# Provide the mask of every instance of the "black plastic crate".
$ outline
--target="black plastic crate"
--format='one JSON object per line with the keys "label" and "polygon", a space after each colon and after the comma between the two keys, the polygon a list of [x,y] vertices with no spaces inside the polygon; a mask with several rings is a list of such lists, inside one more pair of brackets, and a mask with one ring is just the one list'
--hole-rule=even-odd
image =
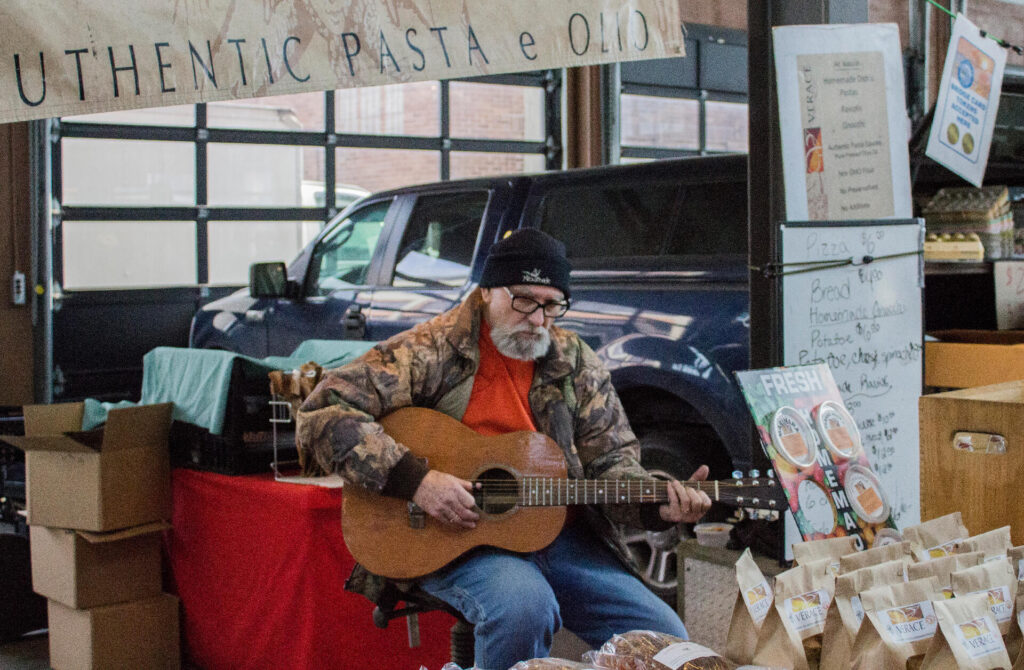
{"label": "black plastic crate", "polygon": [[[250,474],[271,472],[274,459],[273,434],[268,430],[244,433],[240,436],[226,435],[214,435],[204,429],[191,424],[176,421],[172,425],[170,437],[172,466],[197,469],[232,475]],[[297,455],[293,431],[278,430],[278,461],[296,461]],[[265,426],[270,427],[269,421]]]}

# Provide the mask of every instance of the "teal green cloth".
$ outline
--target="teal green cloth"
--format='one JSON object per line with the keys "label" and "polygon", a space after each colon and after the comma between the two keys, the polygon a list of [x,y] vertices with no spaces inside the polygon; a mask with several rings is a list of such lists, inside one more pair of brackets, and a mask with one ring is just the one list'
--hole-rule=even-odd
{"label": "teal green cloth", "polygon": [[173,419],[198,425],[217,435],[222,434],[232,373],[235,365],[240,365],[242,374],[248,379],[263,378],[269,386],[268,374],[275,370],[293,370],[308,362],[314,362],[326,368],[336,367],[359,356],[373,346],[374,342],[356,341],[309,340],[303,343],[289,356],[279,356],[257,359],[225,351],[166,347],[155,348],[145,355],[142,390],[140,404],[151,404],[170,401],[174,403]]}
{"label": "teal green cloth", "polygon": [[136,406],[136,403],[129,401],[122,401],[115,403],[102,402],[88,397],[84,402],[84,406],[82,426],[83,431],[91,430],[105,423],[108,411],[112,409],[121,409]]}

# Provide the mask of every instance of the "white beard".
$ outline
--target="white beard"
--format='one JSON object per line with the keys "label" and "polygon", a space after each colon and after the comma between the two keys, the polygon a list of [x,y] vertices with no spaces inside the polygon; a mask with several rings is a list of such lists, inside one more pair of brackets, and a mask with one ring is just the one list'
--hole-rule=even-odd
{"label": "white beard", "polygon": [[492,326],[490,335],[493,343],[500,353],[511,358],[525,361],[536,360],[547,354],[551,344],[550,335],[547,329],[542,326],[533,326],[527,323],[508,328],[497,326]]}

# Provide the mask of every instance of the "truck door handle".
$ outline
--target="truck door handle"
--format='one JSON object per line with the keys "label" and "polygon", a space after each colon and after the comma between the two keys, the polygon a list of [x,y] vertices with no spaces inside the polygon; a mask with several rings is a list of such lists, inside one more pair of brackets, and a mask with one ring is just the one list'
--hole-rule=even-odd
{"label": "truck door handle", "polygon": [[366,318],[362,311],[362,306],[358,304],[351,304],[346,308],[342,320],[344,339],[361,339],[364,337],[366,328]]}

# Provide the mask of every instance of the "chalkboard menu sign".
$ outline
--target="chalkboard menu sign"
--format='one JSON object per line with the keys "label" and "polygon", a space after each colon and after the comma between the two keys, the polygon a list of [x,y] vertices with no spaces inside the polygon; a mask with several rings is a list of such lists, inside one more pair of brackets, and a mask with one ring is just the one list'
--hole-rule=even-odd
{"label": "chalkboard menu sign", "polygon": [[783,358],[785,366],[828,365],[845,406],[857,424],[866,456],[889,496],[892,518],[899,527],[920,523],[918,402],[923,380],[922,294],[924,225],[920,219],[909,220],[823,223],[787,223],[782,226],[782,264]]}

